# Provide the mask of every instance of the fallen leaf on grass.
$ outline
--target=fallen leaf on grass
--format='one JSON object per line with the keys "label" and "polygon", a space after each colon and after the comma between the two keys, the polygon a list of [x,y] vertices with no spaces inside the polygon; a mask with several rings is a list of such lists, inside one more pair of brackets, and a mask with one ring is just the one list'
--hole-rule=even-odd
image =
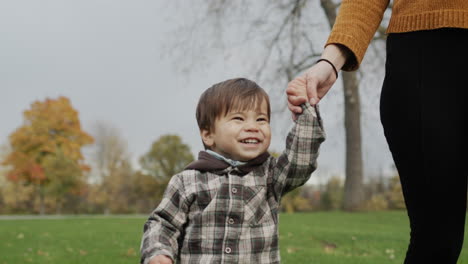
{"label": "fallen leaf on grass", "polygon": [[49,253],[44,251],[38,250],[37,253],[37,255],[41,256],[45,256],[48,257],[49,255]]}
{"label": "fallen leaf on grass", "polygon": [[337,245],[333,243],[326,241],[321,241],[323,248],[325,253],[332,253],[337,247]]}
{"label": "fallen leaf on grass", "polygon": [[394,252],[395,254],[395,250],[393,249],[387,249],[386,248],[385,253],[389,255],[388,257],[391,259],[394,259],[395,257]]}
{"label": "fallen leaf on grass", "polygon": [[69,247],[68,247],[67,246],[66,250],[71,253],[75,251],[71,248]]}
{"label": "fallen leaf on grass", "polygon": [[297,250],[297,248],[292,247],[288,247],[287,249],[287,253],[292,254],[290,253],[295,253]]}
{"label": "fallen leaf on grass", "polygon": [[24,238],[24,234],[23,233],[19,233],[17,236],[17,239],[23,239]]}
{"label": "fallen leaf on grass", "polygon": [[79,255],[85,256],[83,255],[87,255],[87,251],[83,250],[80,249],[79,253],[81,254]]}
{"label": "fallen leaf on grass", "polygon": [[129,257],[135,257],[137,255],[135,249],[133,248],[129,248],[126,253],[126,256]]}

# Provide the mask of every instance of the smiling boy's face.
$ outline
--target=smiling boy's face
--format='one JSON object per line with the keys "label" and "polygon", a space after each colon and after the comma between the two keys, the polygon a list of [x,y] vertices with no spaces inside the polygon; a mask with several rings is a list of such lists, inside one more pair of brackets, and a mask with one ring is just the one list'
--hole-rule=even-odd
{"label": "smiling boy's face", "polygon": [[258,109],[250,109],[240,110],[234,109],[230,111],[225,115],[217,118],[212,131],[205,130],[201,130],[201,134],[204,144],[210,149],[227,158],[239,161],[247,161],[255,158],[267,151],[271,140],[271,132],[268,114],[268,109],[267,102],[264,100]]}

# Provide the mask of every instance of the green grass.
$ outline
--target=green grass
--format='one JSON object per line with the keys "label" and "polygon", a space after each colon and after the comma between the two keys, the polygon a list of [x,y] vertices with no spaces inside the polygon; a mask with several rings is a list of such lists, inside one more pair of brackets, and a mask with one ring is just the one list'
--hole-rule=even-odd
{"label": "green grass", "polygon": [[282,256],[285,263],[315,263],[319,264],[334,263],[377,263],[381,264],[390,263],[402,263],[406,249],[409,231],[405,214],[401,212],[386,212],[360,213],[352,214],[340,212],[327,212],[327,213],[280,215],[280,243]]}
{"label": "green grass", "polygon": [[[371,264],[402,263],[406,249],[409,230],[405,212],[382,212],[360,213],[325,212],[323,213],[291,214],[281,214],[280,219],[280,242],[282,263],[343,264]],[[139,248],[142,229],[145,217],[110,217],[74,217],[67,219],[2,220],[0,220],[0,264],[32,263],[65,264],[138,263]],[[465,245],[459,264],[468,264],[468,252]]]}

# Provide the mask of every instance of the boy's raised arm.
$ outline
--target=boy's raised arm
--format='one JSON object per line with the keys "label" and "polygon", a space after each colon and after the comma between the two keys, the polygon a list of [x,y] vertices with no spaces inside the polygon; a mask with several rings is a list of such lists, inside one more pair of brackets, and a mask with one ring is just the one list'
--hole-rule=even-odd
{"label": "boy's raised arm", "polygon": [[141,244],[141,264],[148,264],[151,258],[158,255],[164,255],[170,257],[174,262],[178,251],[178,240],[183,230],[183,226],[186,222],[188,209],[187,200],[185,196],[183,183],[180,178],[176,174],[170,181],[167,187],[162,200],[158,207],[154,210],[144,226],[144,232]]}
{"label": "boy's raised arm", "polygon": [[319,146],[325,139],[325,134],[317,107],[313,107],[309,103],[301,104],[302,109],[302,113],[298,115],[295,124],[289,133],[286,140],[286,148],[283,153],[279,156],[273,170],[272,184],[276,195],[278,199],[287,192],[304,184],[309,179],[311,174],[317,168],[317,159],[319,152]]}

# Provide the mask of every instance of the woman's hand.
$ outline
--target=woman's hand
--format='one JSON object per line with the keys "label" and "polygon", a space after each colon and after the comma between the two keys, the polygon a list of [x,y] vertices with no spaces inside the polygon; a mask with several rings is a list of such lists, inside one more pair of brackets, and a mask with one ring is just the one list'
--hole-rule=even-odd
{"label": "woman's hand", "polygon": [[302,112],[300,105],[308,101],[309,101],[311,105],[316,105],[320,100],[329,90],[336,81],[336,75],[331,65],[325,62],[319,62],[319,63],[310,68],[304,75],[297,77],[290,82],[286,91],[288,98],[288,107],[292,113],[297,114]]}
{"label": "woman's hand", "polygon": [[[304,88],[306,89],[307,98],[311,105],[316,105],[325,96],[336,81],[337,77],[332,65],[324,61],[319,62],[306,71],[304,75],[297,77],[288,84],[287,92],[288,96],[288,107],[292,113],[298,114],[302,112],[300,105],[305,102],[302,98],[303,95],[297,92]],[[326,47],[321,57],[328,60],[339,70],[342,68],[348,56],[346,49],[337,45],[331,44]]]}

